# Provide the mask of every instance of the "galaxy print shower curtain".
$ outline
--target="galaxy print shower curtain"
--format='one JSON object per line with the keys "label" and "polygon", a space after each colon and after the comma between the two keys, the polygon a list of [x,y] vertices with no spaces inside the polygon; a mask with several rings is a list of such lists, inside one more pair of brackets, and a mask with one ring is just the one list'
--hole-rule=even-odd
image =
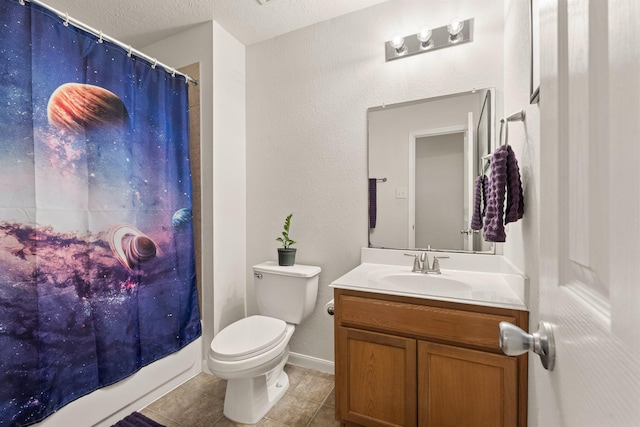
{"label": "galaxy print shower curtain", "polygon": [[16,0],[0,0],[0,426],[22,426],[37,422],[68,403],[96,389],[117,382],[158,359],[179,350],[200,335],[191,216],[192,201],[188,143],[188,104],[186,79],[127,54],[125,50],[64,23],[62,19],[31,3],[21,4]]}

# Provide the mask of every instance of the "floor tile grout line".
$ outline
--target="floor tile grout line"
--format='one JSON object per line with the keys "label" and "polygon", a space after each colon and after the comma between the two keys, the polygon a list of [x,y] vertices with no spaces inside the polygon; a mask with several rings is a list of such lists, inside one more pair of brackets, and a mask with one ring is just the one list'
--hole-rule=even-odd
{"label": "floor tile grout line", "polygon": [[311,425],[313,422],[316,416],[322,407],[323,406],[321,403],[320,405],[316,410],[312,416],[309,421],[306,425],[307,427]]}
{"label": "floor tile grout line", "polygon": [[331,394],[335,387],[334,385],[325,397],[320,404],[320,406],[318,407],[308,423],[307,422],[307,427],[309,427],[313,422],[315,418],[323,407],[324,406],[326,406],[325,403]]}

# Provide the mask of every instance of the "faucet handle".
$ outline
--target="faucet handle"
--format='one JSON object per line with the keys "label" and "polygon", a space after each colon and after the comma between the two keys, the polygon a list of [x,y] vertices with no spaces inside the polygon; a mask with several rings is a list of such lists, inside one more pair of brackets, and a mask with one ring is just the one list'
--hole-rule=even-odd
{"label": "faucet handle", "polygon": [[435,273],[440,274],[439,259],[445,259],[450,257],[448,256],[434,256],[433,265],[431,269],[431,271]]}
{"label": "faucet handle", "polygon": [[405,256],[410,256],[414,257],[412,272],[417,272],[421,271],[423,263],[422,256],[422,254],[414,254],[404,253]]}

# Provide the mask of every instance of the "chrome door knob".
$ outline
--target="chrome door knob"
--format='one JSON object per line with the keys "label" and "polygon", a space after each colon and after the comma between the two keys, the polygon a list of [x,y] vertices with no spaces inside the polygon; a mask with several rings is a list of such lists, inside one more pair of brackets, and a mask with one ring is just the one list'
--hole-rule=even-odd
{"label": "chrome door knob", "polygon": [[552,326],[549,322],[541,321],[537,332],[530,334],[518,327],[508,322],[500,322],[499,326],[500,330],[500,346],[504,354],[511,356],[517,356],[531,350],[540,356],[543,366],[548,370],[553,370],[555,363],[555,345]]}
{"label": "chrome door knob", "polygon": [[475,230],[468,228],[470,229],[464,229],[460,230],[460,233],[463,234],[470,235],[474,234],[478,234],[479,232],[479,230]]}

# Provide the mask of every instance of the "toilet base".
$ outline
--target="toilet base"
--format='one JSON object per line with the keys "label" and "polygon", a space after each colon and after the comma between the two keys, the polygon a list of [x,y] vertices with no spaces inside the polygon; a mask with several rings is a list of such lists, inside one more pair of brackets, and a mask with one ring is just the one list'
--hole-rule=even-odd
{"label": "toilet base", "polygon": [[238,378],[228,380],[224,404],[224,414],[229,420],[244,424],[256,424],[279,401],[289,388],[289,381],[288,376],[284,370],[284,365],[289,357],[284,357],[281,363],[272,371],[266,374],[250,378]]}

